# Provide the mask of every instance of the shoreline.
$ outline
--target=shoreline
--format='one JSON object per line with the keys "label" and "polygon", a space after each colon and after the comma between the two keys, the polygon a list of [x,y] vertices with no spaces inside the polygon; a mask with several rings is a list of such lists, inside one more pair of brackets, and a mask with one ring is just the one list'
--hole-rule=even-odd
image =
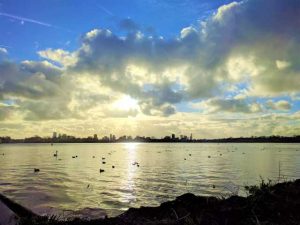
{"label": "shoreline", "polygon": [[[254,186],[246,187],[249,193],[248,197],[234,196],[224,198],[196,196],[190,193],[179,196],[174,200],[165,202],[157,207],[149,207],[131,208],[118,216],[101,219],[89,220],[75,219],[71,221],[59,221],[54,218],[50,218],[34,215],[28,210],[8,199],[4,199],[9,202],[9,208],[17,214],[20,209],[22,213],[20,217],[20,225],[30,224],[35,225],[97,225],[139,225],[143,224],[147,225],[180,224],[194,225],[198,224],[205,225],[211,224],[226,225],[239,225],[262,224],[291,225],[300,224],[300,215],[298,210],[300,207],[300,178],[298,180],[274,184],[262,182],[259,186]],[[0,200],[3,202],[3,196]]]}
{"label": "shoreline", "polygon": [[280,141],[193,141],[191,142],[177,141],[172,142],[158,141],[142,142],[136,141],[126,141],[122,142],[18,142],[0,143],[1,144],[42,144],[82,144],[124,144],[128,143],[139,144],[158,143],[164,143],[168,144],[172,143],[179,144],[225,144],[244,144],[242,143],[248,144],[252,144],[250,143],[257,144],[284,144],[300,144],[300,141],[292,141],[288,142]]}
{"label": "shoreline", "polygon": [[83,137],[67,136],[51,138],[52,137],[42,137],[38,136],[32,137],[15,139],[8,136],[4,137],[0,137],[0,144],[3,143],[47,143],[51,144],[60,143],[300,143],[300,136],[263,136],[255,137],[257,136],[247,137],[237,137],[219,138],[209,139],[205,138],[199,139],[185,136],[183,137],[167,136],[161,138],[138,136],[134,138],[130,136],[122,136],[118,138],[107,138],[109,137],[98,138],[96,133],[94,137],[89,136],[88,138]]}

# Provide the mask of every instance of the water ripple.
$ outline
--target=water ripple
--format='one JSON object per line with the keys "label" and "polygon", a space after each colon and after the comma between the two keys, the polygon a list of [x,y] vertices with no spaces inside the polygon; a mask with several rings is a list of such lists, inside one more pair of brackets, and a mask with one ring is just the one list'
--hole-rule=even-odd
{"label": "water ripple", "polygon": [[[94,213],[96,208],[104,209],[111,216],[116,215],[130,207],[151,206],[158,205],[164,201],[173,199],[177,196],[187,192],[192,192],[199,195],[214,195],[221,196],[229,192],[226,188],[227,183],[235,185],[255,184],[260,181],[260,177],[278,179],[278,164],[281,163],[281,174],[287,179],[300,178],[300,157],[299,144],[166,144],[140,144],[136,145],[124,144],[56,144],[52,146],[45,144],[32,144],[0,145],[0,151],[6,154],[0,158],[0,191],[11,198],[40,213],[61,212],[72,209],[81,210],[85,213]],[[35,173],[33,168],[39,168],[41,172]],[[57,150],[59,155],[56,159],[53,154]],[[106,164],[102,164],[102,157],[105,157]],[[106,171],[102,173],[99,172],[100,168]],[[72,159],[75,154],[78,158]]]}

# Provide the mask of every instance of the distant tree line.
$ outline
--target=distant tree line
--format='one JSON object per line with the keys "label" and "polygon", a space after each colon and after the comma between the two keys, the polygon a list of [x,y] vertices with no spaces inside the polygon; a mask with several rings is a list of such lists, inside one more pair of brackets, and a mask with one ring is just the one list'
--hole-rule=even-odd
{"label": "distant tree line", "polygon": [[264,136],[254,137],[256,136],[248,137],[243,137],[235,138],[229,137],[231,138],[217,139],[204,139],[200,141],[203,142],[208,142],[227,143],[300,143],[300,135],[291,137],[281,136]]}

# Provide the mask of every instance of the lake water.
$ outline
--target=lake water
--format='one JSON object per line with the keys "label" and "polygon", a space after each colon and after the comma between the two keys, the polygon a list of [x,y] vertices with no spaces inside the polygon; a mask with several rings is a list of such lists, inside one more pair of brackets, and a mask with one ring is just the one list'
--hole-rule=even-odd
{"label": "lake water", "polygon": [[[53,144],[18,144],[0,145],[0,192],[31,209],[40,213],[49,212],[49,209],[58,210],[78,210],[86,208],[100,208],[105,210],[109,216],[117,215],[130,207],[149,206],[156,206],[165,201],[187,192],[191,192],[197,195],[208,195],[223,196],[235,191],[236,187],[240,187],[239,194],[245,195],[242,186],[260,183],[260,178],[278,180],[280,163],[280,180],[300,178],[300,144],[242,144],[162,143],[119,143],[117,144]],[[39,168],[40,172],[34,174],[33,168]],[[57,149],[59,157],[52,157]],[[106,171],[99,173],[100,168]],[[71,158],[77,154],[78,158]],[[107,164],[102,164],[103,160]]]}

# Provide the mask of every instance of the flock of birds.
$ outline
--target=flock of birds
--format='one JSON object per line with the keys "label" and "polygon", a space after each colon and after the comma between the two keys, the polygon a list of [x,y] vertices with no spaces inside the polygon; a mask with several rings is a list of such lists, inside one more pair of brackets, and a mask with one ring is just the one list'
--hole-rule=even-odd
{"label": "flock of birds", "polygon": [[[140,164],[136,161],[131,164],[134,166],[140,167]],[[40,172],[40,169],[36,168],[35,168],[32,170],[36,173]],[[106,164],[105,157],[102,157],[102,164]],[[56,151],[53,155],[53,157],[58,157],[58,151]],[[104,169],[100,168],[99,171],[100,173],[104,173],[105,171]],[[73,159],[78,158],[78,155],[73,155],[72,157]],[[193,156],[191,155],[193,154],[189,153],[189,157]],[[210,155],[206,156],[210,159],[211,157]],[[116,168],[114,167],[116,166],[112,165],[112,169]],[[221,156],[224,154],[220,153],[220,157]],[[237,150],[237,147],[235,147],[235,150]],[[92,158],[96,158],[94,155]],[[187,158],[184,158],[184,160],[187,160]],[[111,151],[110,153],[107,154],[111,155]],[[233,149],[232,152],[235,152]],[[244,154],[245,154],[245,152],[241,153]],[[228,152],[229,152],[228,148],[227,151]],[[265,148],[261,149],[264,150],[264,149]],[[160,153],[162,152],[157,152]],[[220,152],[219,150],[218,152]],[[60,158],[59,160],[61,160]],[[4,156],[4,153],[3,154]]]}
{"label": "flock of birds", "polygon": [[[104,157],[102,157],[102,164],[105,165],[106,163],[106,158]],[[140,167],[140,164],[137,162],[133,162],[132,165],[135,166]],[[40,172],[40,170],[39,168],[35,168],[32,170],[36,173]],[[237,151],[237,147],[235,147],[234,150],[229,150],[227,147],[227,152],[235,152],[236,149]],[[58,151],[56,151],[53,155],[53,157],[58,157]],[[99,170],[100,174],[101,173],[105,172],[105,170],[101,168]],[[77,156],[79,155],[75,155],[71,157],[74,159],[79,157]],[[217,152],[219,152],[219,156],[220,156],[224,155],[218,150]],[[263,151],[267,148],[264,147],[259,150]],[[114,167],[116,166],[112,165],[112,169],[116,168]],[[111,155],[113,153],[111,152],[107,154]],[[241,153],[244,155],[247,153],[243,152]],[[206,157],[211,158],[211,156],[209,155]],[[189,154],[189,157],[193,156],[191,155],[193,154]],[[299,149],[296,149],[296,151],[299,151]],[[281,150],[278,150],[278,152],[281,152]],[[92,158],[95,158],[95,156],[92,156]],[[187,158],[184,158],[184,160],[187,160]],[[3,156],[6,154],[2,153]],[[62,159],[57,159],[60,160]]]}
{"label": "flock of birds", "polygon": [[[40,172],[40,169],[39,168],[35,168],[33,169],[34,173],[36,173]],[[132,165],[139,167],[140,166],[138,162],[135,161]],[[57,158],[58,156],[58,151],[56,151],[53,155],[53,157]],[[106,158],[104,157],[102,157],[102,164],[106,164],[106,160],[105,162]],[[100,174],[101,173],[105,172],[105,170],[101,168],[99,170]],[[75,155],[71,157],[74,159],[79,157],[77,156],[79,155]],[[114,165],[111,166],[113,170],[115,167]],[[113,153],[111,152],[107,154],[111,155]],[[92,158],[97,158],[94,156],[92,156]],[[62,159],[57,159],[60,160]],[[4,153],[3,154],[4,156]]]}

